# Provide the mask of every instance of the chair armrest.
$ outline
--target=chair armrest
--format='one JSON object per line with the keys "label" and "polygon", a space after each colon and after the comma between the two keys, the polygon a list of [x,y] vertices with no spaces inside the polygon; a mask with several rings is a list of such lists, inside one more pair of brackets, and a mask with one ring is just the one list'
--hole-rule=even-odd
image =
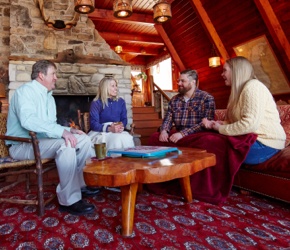
{"label": "chair armrest", "polygon": [[125,128],[124,131],[126,131],[133,136],[135,133],[134,134],[135,125],[133,122],[130,126],[130,129]]}
{"label": "chair armrest", "polygon": [[135,125],[133,122],[130,126],[130,132],[129,132],[132,136],[134,133]]}
{"label": "chair armrest", "polygon": [[39,144],[38,138],[37,140],[36,133],[31,131],[30,130],[29,134],[31,138],[18,137],[12,136],[0,135],[0,139],[3,140],[9,140],[21,142],[32,143],[35,159],[37,163],[37,164],[41,164],[41,159],[39,147],[38,142]]}
{"label": "chair armrest", "polygon": [[31,138],[17,137],[12,136],[0,135],[0,139],[5,140],[9,140],[23,142],[31,143],[32,141],[32,139]]}

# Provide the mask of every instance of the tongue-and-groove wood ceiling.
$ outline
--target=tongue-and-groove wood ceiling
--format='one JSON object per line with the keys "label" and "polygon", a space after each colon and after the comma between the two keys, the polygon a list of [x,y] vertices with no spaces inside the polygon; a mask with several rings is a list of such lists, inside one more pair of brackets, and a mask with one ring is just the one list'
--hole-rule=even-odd
{"label": "tongue-and-groove wood ceiling", "polygon": [[261,36],[265,35],[288,81],[290,80],[290,0],[284,0],[170,0],[173,18],[164,24],[153,24],[153,7],[156,1],[150,0],[133,0],[133,16],[123,19],[118,19],[113,16],[113,0],[95,0],[95,11],[88,16],[94,22],[96,29],[113,49],[117,45],[122,45],[124,51],[120,55],[124,60],[132,64],[146,65],[165,53],[169,53],[180,70],[187,68],[192,68],[198,70],[200,78],[200,88],[213,93],[219,106],[224,106],[227,100],[223,97],[227,91],[221,78],[221,67],[209,69],[208,60],[212,52],[212,45],[215,44],[216,50],[223,60],[235,56],[233,47]]}

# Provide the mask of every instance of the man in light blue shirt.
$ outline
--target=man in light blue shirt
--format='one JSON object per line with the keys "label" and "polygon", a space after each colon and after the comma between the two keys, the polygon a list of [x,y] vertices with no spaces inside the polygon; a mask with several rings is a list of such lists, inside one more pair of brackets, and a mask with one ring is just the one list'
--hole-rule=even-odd
{"label": "man in light blue shirt", "polygon": [[[88,203],[82,200],[82,196],[93,196],[101,191],[98,189],[90,189],[86,187],[83,177],[83,169],[86,160],[93,155],[91,140],[83,131],[68,127],[62,126],[56,123],[56,106],[52,91],[55,87],[56,81],[56,66],[53,62],[46,60],[40,60],[33,65],[31,77],[32,81],[23,85],[17,89],[12,97],[9,107],[6,135],[24,137],[29,137],[29,131],[35,131],[39,140],[40,153],[43,158],[55,158],[60,182],[57,187],[57,194],[61,212],[68,212],[75,215],[81,215],[93,212],[95,208],[94,205]],[[9,152],[12,157],[19,160],[34,159],[34,155],[31,143],[23,143],[6,141],[6,144],[10,144]]]}

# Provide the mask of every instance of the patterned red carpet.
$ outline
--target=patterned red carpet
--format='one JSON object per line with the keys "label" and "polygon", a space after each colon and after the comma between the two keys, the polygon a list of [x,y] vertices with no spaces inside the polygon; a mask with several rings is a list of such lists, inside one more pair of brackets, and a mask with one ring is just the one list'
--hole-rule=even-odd
{"label": "patterned red carpet", "polygon": [[[120,234],[121,227],[120,218],[121,201],[119,192],[104,190],[101,195],[87,200],[96,205],[96,212],[88,216],[79,217],[58,212],[58,204],[56,199],[46,208],[46,215],[42,219],[36,215],[35,207],[10,204],[0,204],[0,249],[75,249],[79,248],[92,249],[155,249],[169,250],[178,249],[290,249],[290,212],[289,205],[254,196],[248,196],[242,195],[235,191],[232,192],[226,203],[217,206],[195,200],[190,204],[184,203],[180,197],[164,195],[155,195],[144,192],[137,196],[135,215],[134,234],[129,238],[123,238]],[[20,198],[19,191],[15,190],[15,198]]]}

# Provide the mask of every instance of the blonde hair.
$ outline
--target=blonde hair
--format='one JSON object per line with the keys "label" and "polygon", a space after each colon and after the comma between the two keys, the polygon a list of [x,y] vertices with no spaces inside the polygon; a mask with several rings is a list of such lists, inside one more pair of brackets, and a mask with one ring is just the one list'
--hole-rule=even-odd
{"label": "blonde hair", "polygon": [[[98,92],[94,100],[96,100],[100,99],[102,101],[103,107],[104,109],[106,105],[107,107],[108,105],[108,98],[110,98],[109,93],[109,88],[111,81],[115,81],[115,82],[117,86],[117,81],[113,77],[109,76],[111,77],[105,77],[100,81],[99,85]],[[118,96],[117,96],[113,98],[115,99],[113,100],[118,100]]]}
{"label": "blonde hair", "polygon": [[253,67],[249,60],[244,57],[240,56],[239,56],[227,60],[226,62],[230,68],[231,70],[231,91],[228,102],[227,109],[227,118],[230,122],[234,122],[233,120],[235,116],[236,110],[236,106],[238,102],[240,95],[243,89],[247,82],[253,79],[256,79]]}

